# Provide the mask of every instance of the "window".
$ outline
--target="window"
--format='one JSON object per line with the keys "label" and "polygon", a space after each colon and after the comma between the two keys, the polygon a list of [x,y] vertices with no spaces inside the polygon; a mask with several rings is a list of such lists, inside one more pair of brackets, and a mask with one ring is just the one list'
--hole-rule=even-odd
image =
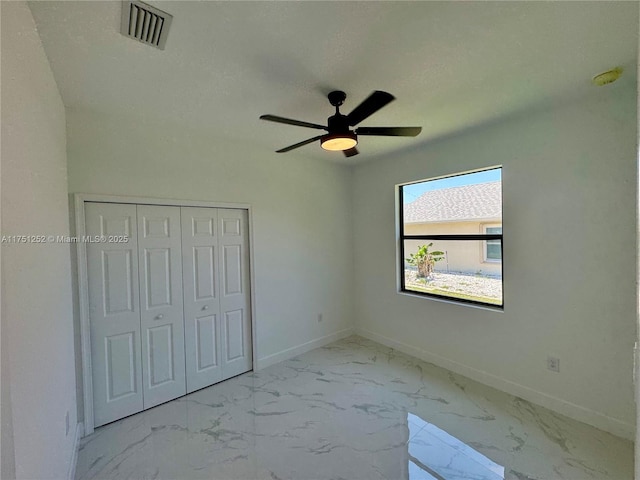
{"label": "window", "polygon": [[[486,240],[484,243],[484,261],[489,262],[501,262],[502,258],[501,240],[493,240]],[[502,234],[502,226],[492,225],[494,226],[484,226],[484,234]]]}
{"label": "window", "polygon": [[406,184],[399,187],[400,220],[400,269],[401,291],[469,303],[503,307],[502,285],[503,255],[501,166],[488,169]]}

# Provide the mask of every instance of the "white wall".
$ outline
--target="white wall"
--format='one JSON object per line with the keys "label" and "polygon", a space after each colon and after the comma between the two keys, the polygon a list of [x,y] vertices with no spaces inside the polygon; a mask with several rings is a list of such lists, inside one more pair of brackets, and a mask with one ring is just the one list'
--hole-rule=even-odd
{"label": "white wall", "polygon": [[[4,244],[2,248],[2,387],[3,441],[2,478],[66,478],[73,452],[76,418],[73,328],[71,295],[70,252],[68,244]],[[29,9],[25,2],[1,2],[2,88],[2,142],[1,151],[2,235],[69,234],[68,222],[65,111]],[[71,432],[65,436],[65,415],[69,411]],[[11,449],[14,453],[15,471],[10,463]],[[3,389],[9,385],[7,398]]]}
{"label": "white wall", "polygon": [[[640,408],[637,406],[640,401],[640,369],[640,360],[638,348],[640,341],[640,294],[638,292],[636,318],[636,341],[634,354],[635,356],[635,378],[636,424],[635,445],[635,478],[640,478]],[[637,236],[636,251],[638,252],[637,265],[637,284],[640,289],[640,190],[640,175],[636,177],[637,185],[636,208],[636,228]],[[636,123],[636,134],[638,148],[636,160],[637,168],[640,168],[640,123]],[[637,86],[637,100],[636,105],[638,118],[640,118],[640,83]],[[636,73],[640,78],[640,36],[639,38],[638,59],[636,69]],[[639,13],[639,25],[640,23],[640,11]]]}
{"label": "white wall", "polygon": [[[306,348],[348,333],[352,325],[352,273],[350,188],[351,174],[346,167],[321,161],[306,159],[295,154],[280,154],[237,141],[217,140],[206,130],[199,132],[176,125],[157,123],[147,118],[114,118],[87,111],[67,110],[68,142],[69,192],[94,193],[244,203],[252,204],[257,338],[257,356],[260,368],[306,349],[304,344],[315,341]],[[323,322],[317,322],[318,313],[323,313]]]}
{"label": "white wall", "polygon": [[[354,175],[355,312],[358,332],[494,386],[629,438],[634,436],[635,416],[632,377],[636,308],[636,99],[635,82],[628,79],[605,87],[593,87],[589,96],[548,111],[533,111],[500,124],[490,125],[355,168]],[[396,289],[395,184],[496,165],[503,165],[504,289],[504,313],[398,294]],[[550,353],[560,358],[561,373],[547,371],[546,358]]]}

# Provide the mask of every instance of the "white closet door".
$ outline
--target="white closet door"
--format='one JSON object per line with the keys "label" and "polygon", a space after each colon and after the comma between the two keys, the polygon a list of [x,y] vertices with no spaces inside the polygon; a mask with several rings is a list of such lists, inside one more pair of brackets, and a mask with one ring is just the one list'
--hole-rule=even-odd
{"label": "white closet door", "polygon": [[183,269],[185,335],[187,392],[192,392],[218,382],[222,380],[221,356],[220,311],[218,275],[218,210],[214,208],[203,208],[183,207],[181,211],[182,225],[182,247]]}
{"label": "white closet door", "polygon": [[143,407],[140,341],[140,324],[136,222],[136,205],[97,203],[87,203],[85,207],[86,221],[86,234],[92,236],[126,235],[130,240],[126,243],[110,243],[104,242],[87,244],[87,260],[89,287],[89,303],[94,411],[94,425],[99,426],[140,411]]}
{"label": "white closet door", "polygon": [[232,209],[218,209],[220,264],[220,314],[222,345],[222,360],[223,380],[250,370],[252,366],[250,292],[248,241],[248,214],[246,210]]}
{"label": "white closet door", "polygon": [[138,249],[140,289],[143,388],[145,409],[186,394],[183,305],[181,254],[180,207],[137,205],[138,234]]}

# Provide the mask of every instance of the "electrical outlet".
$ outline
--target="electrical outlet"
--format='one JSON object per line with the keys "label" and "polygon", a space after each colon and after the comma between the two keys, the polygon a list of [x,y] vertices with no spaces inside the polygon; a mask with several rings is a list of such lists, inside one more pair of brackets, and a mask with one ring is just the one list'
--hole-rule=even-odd
{"label": "electrical outlet", "polygon": [[69,415],[69,411],[67,411],[65,417],[65,435],[68,435],[70,430],[70,424]]}
{"label": "electrical outlet", "polygon": [[560,369],[560,362],[559,358],[550,356],[548,356],[547,359],[547,366],[548,370],[553,371],[559,373]]}
{"label": "electrical outlet", "polygon": [[322,322],[323,320],[323,314],[321,313],[320,312],[317,316],[317,320],[318,322]]}

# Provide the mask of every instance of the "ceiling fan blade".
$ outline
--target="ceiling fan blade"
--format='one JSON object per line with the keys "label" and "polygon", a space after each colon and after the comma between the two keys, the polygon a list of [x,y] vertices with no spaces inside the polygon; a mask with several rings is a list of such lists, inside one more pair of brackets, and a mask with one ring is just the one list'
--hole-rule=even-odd
{"label": "ceiling fan blade", "polygon": [[356,155],[359,154],[359,151],[354,147],[343,151],[345,157],[351,157]]}
{"label": "ceiling fan blade", "polygon": [[356,135],[388,136],[403,136],[414,137],[418,135],[421,131],[423,127],[361,127],[355,130]]}
{"label": "ceiling fan blade", "polygon": [[391,94],[381,91],[375,91],[352,111],[347,117],[348,123],[350,126],[354,126],[374,113],[395,99]]}
{"label": "ceiling fan blade", "polygon": [[260,116],[260,119],[274,122],[292,125],[297,126],[327,130],[328,127],[317,124],[286,118],[273,115],[267,115],[269,114]]}
{"label": "ceiling fan blade", "polygon": [[290,146],[281,149],[276,152],[278,153],[283,153],[308,144],[318,140],[324,136],[320,135],[306,140]]}

